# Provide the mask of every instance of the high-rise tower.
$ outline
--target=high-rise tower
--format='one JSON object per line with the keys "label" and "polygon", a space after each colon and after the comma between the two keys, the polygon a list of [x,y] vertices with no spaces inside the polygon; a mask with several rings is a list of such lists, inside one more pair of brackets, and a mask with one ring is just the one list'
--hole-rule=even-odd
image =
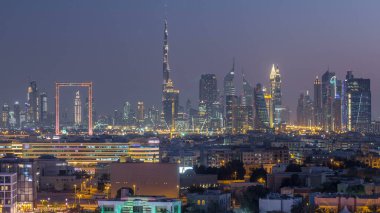
{"label": "high-rise tower", "polygon": [[39,103],[38,98],[39,100],[38,93],[37,85],[36,81],[32,81],[28,87],[27,96],[27,122],[31,125],[35,125],[38,123],[39,117]]}
{"label": "high-rise tower", "polygon": [[281,120],[282,102],[281,80],[281,77],[279,67],[273,64],[272,67],[270,74],[270,94],[272,98],[272,103],[271,112],[268,112],[273,115],[273,121],[275,126],[279,126],[282,122]]}
{"label": "high-rise tower", "polygon": [[168,29],[167,20],[165,20],[164,33],[163,56],[163,73],[162,108],[162,115],[163,119],[164,127],[172,132],[175,131],[175,122],[178,114],[179,94],[179,90],[174,88],[174,84],[170,77],[170,69],[168,55],[169,51],[168,38]]}
{"label": "high-rise tower", "polygon": [[82,108],[81,103],[80,92],[78,91],[77,90],[76,95],[74,101],[74,122],[76,126],[80,126],[82,123]]}
{"label": "high-rise tower", "polygon": [[169,80],[170,76],[170,69],[168,56],[169,50],[168,39],[168,35],[167,20],[165,20],[164,29],[164,36],[163,53],[163,84],[166,85]]}
{"label": "high-rise tower", "polygon": [[236,95],[235,87],[233,82],[235,73],[235,62],[233,62],[233,65],[231,71],[227,73],[227,74],[224,78],[224,97],[226,125],[225,125],[227,134],[228,133],[233,133],[236,131],[237,121],[237,114],[238,98]]}
{"label": "high-rise tower", "polygon": [[47,94],[44,92],[40,94],[39,102],[39,112],[40,110],[39,117],[40,123],[43,125],[47,125],[48,123],[48,111]]}
{"label": "high-rise tower", "polygon": [[314,125],[320,127],[322,126],[322,87],[321,82],[317,76],[314,82]]}
{"label": "high-rise tower", "polygon": [[345,125],[346,125],[347,130],[352,131],[367,131],[371,122],[371,98],[370,79],[355,78],[351,71],[348,71],[346,76],[345,83],[345,103],[342,104],[346,108],[344,116],[346,121]]}

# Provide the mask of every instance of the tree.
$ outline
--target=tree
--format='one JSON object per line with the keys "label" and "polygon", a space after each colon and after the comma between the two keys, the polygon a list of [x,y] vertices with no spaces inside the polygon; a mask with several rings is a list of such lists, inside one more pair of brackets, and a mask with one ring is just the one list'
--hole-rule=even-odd
{"label": "tree", "polygon": [[250,182],[259,182],[260,180],[264,180],[265,182],[267,175],[267,173],[265,169],[263,168],[256,168],[258,169],[253,169],[252,172],[250,179]]}
{"label": "tree", "polygon": [[258,186],[252,186],[248,187],[245,191],[243,191],[242,195],[239,199],[241,204],[242,209],[253,213],[259,213],[259,200],[260,198],[264,198],[269,192],[269,190],[260,185],[256,185]]}
{"label": "tree", "polygon": [[288,165],[285,171],[286,172],[301,172],[302,170],[301,171],[301,166],[297,164],[292,163]]}

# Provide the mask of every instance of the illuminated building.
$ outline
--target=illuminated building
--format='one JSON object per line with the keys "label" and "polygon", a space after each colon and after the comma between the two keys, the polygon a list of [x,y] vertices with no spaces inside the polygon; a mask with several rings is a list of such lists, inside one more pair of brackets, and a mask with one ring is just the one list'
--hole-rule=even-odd
{"label": "illuminated building", "polygon": [[42,125],[47,125],[48,123],[48,103],[47,96],[45,92],[44,92],[40,94],[39,101],[40,102],[39,105],[40,106],[39,109],[40,111],[39,116],[40,116],[39,120]]}
{"label": "illuminated building", "polygon": [[271,112],[270,110],[269,114],[273,114],[273,118],[274,126],[276,126],[276,127],[282,123],[281,118],[282,100],[281,81],[281,77],[279,68],[273,64],[272,67],[270,74],[270,94],[272,98],[272,103],[273,107],[271,107]]}
{"label": "illuminated building", "polygon": [[201,108],[205,110],[204,119],[206,120],[205,124],[208,125],[205,127],[212,130],[211,121],[215,118],[216,112],[213,110],[216,110],[213,106],[214,103],[218,101],[217,81],[216,76],[215,74],[202,74],[201,77],[199,84],[199,106],[200,110]]}
{"label": "illuminated building", "polygon": [[190,206],[194,206],[197,211],[195,212],[210,213],[217,212],[222,213],[226,213],[231,211],[231,193],[227,192],[223,192],[220,190],[206,190],[205,192],[201,193],[193,193],[187,194],[188,203]]}
{"label": "illuminated building", "polygon": [[20,105],[18,101],[16,101],[13,106],[14,115],[15,121],[15,128],[17,129],[21,128],[21,116]]}
{"label": "illuminated building", "polygon": [[76,94],[74,101],[74,122],[76,126],[80,126],[82,123],[82,107],[80,93],[81,92],[77,91]]}
{"label": "illuminated building", "polygon": [[224,90],[225,110],[225,115],[226,121],[225,126],[226,132],[230,134],[236,132],[237,122],[237,114],[238,98],[236,95],[236,91],[233,80],[234,80],[235,70],[235,61],[233,61],[233,66],[230,72],[228,72],[226,76],[224,78]]}
{"label": "illuminated building", "polygon": [[257,84],[254,91],[255,105],[255,128],[258,129],[265,129],[269,128],[269,118],[266,103],[262,86],[260,85],[262,84]]}
{"label": "illuminated building", "polygon": [[164,120],[165,128],[169,130],[175,130],[175,121],[177,118],[178,113],[179,97],[179,90],[175,89],[173,83],[171,79],[170,78],[166,85],[165,86],[163,93],[163,116]]}
{"label": "illuminated building", "polygon": [[29,124],[30,125],[35,125],[38,123],[39,119],[39,101],[37,85],[35,81],[32,81],[28,87],[27,96],[27,121]]}
{"label": "illuminated building", "polygon": [[241,104],[244,108],[246,112],[247,119],[247,123],[248,129],[253,129],[254,127],[254,89],[250,84],[245,78],[245,76],[243,76],[243,94]]}
{"label": "illuminated building", "polygon": [[309,91],[306,91],[306,95],[303,94],[305,93],[301,93],[299,99],[298,98],[297,113],[297,122],[299,126],[305,126],[310,127],[314,124],[313,120],[314,118],[313,109],[313,103],[309,94]]}
{"label": "illuminated building", "polygon": [[137,104],[137,111],[138,111],[137,115],[137,119],[140,125],[143,125],[145,117],[144,110],[144,103],[140,101]]}
{"label": "illuminated building", "polygon": [[0,212],[13,213],[17,213],[17,174],[15,173],[5,173],[1,172],[0,175],[0,189],[1,187],[0,196]]}
{"label": "illuminated building", "polygon": [[336,78],[335,73],[331,72],[328,69],[322,76],[322,126],[325,131],[333,131],[333,124],[334,126],[333,118],[334,114],[333,116],[334,111],[333,108],[336,90],[335,83],[336,85]]}
{"label": "illuminated building", "polygon": [[1,121],[2,126],[1,124],[1,126],[4,128],[9,128],[10,126],[10,109],[8,104],[4,104],[2,108]]}
{"label": "illuminated building", "polygon": [[[35,203],[37,200],[37,185],[36,170],[36,166],[35,162],[31,159],[24,159],[18,158],[11,154],[7,154],[2,158],[0,158],[0,172],[11,173],[17,173],[17,206],[18,210],[22,209],[25,210],[33,210]],[[16,212],[22,212],[18,211]]]}
{"label": "illuminated building", "polygon": [[96,164],[102,162],[107,163],[117,161],[122,156],[130,157],[133,160],[145,162],[159,162],[159,141],[155,139],[141,140],[136,139],[129,142],[90,142],[86,141],[72,142],[59,142],[55,141],[51,142],[31,142],[3,141],[0,142],[0,153],[12,153],[20,157],[25,158],[36,159],[43,155],[51,155],[59,159],[66,159],[69,164],[77,168],[88,169],[94,168]]}
{"label": "illuminated building", "polygon": [[345,117],[347,121],[347,129],[350,131],[368,131],[369,126],[371,122],[371,98],[370,79],[354,78],[354,77],[351,71],[348,71],[346,76],[345,83],[345,101],[344,105],[346,109]]}
{"label": "illuminated building", "polygon": [[173,82],[170,78],[170,69],[168,55],[169,53],[168,36],[167,21],[165,20],[164,36],[163,55],[163,82],[162,105],[162,110],[163,114],[164,128],[171,131],[175,131],[175,120],[177,119],[179,103],[179,90],[174,88]]}
{"label": "illuminated building", "polygon": [[179,194],[179,168],[178,164],[162,163],[112,163],[110,166],[111,194],[111,198],[116,198],[116,196],[121,189],[129,188],[133,195],[144,196],[164,196],[170,198],[178,198]]}
{"label": "illuminated building", "polygon": [[181,213],[181,201],[176,199],[169,199],[164,197],[146,196],[141,197],[139,196],[127,196],[129,197],[124,197],[120,200],[110,200],[98,201],[98,205],[100,209],[100,213],[112,213],[135,212],[143,213],[148,212],[157,213],[161,212],[170,213]]}
{"label": "illuminated building", "polygon": [[273,99],[271,93],[265,88],[263,88],[264,97],[267,110],[269,122],[269,127],[272,128],[274,127],[274,110]]}
{"label": "illuminated building", "polygon": [[314,82],[314,125],[319,127],[322,126],[322,87],[321,82],[317,76]]}
{"label": "illuminated building", "polygon": [[131,111],[131,105],[127,100],[124,104],[123,109],[123,120],[125,124],[129,124],[128,123],[130,117]]}

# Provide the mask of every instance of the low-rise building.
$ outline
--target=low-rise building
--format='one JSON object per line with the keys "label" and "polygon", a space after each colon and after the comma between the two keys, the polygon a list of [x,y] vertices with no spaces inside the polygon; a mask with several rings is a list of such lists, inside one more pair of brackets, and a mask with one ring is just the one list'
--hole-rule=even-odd
{"label": "low-rise building", "polygon": [[196,212],[213,213],[213,212],[224,213],[229,212],[231,209],[231,194],[222,192],[219,190],[208,190],[202,193],[195,193],[187,194],[187,200],[189,207],[192,211]]}
{"label": "low-rise building", "polygon": [[115,198],[119,190],[126,188],[130,189],[133,195],[137,196],[164,196],[170,198],[178,198],[179,194],[179,169],[178,164],[162,163],[127,163],[112,163],[110,166],[111,195],[111,197]]}
{"label": "low-rise building", "polygon": [[147,212],[166,213],[181,213],[181,201],[177,199],[170,199],[163,197],[159,197],[151,196],[147,197],[143,196],[134,196],[132,197],[125,197],[120,200],[102,200],[98,201],[98,205],[100,209],[100,212],[105,213],[115,213],[134,212],[143,213]]}
{"label": "low-rise building", "polygon": [[291,210],[293,206],[298,204],[303,201],[301,197],[293,197],[284,195],[276,194],[270,194],[265,198],[260,198],[259,201],[259,209],[260,213],[274,212],[291,213]]}

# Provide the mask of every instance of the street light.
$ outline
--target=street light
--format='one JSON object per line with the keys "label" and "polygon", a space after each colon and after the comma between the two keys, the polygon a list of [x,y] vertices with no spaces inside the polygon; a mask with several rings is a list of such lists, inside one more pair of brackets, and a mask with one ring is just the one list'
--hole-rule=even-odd
{"label": "street light", "polygon": [[76,190],[77,186],[78,185],[74,184],[74,204],[76,204]]}

